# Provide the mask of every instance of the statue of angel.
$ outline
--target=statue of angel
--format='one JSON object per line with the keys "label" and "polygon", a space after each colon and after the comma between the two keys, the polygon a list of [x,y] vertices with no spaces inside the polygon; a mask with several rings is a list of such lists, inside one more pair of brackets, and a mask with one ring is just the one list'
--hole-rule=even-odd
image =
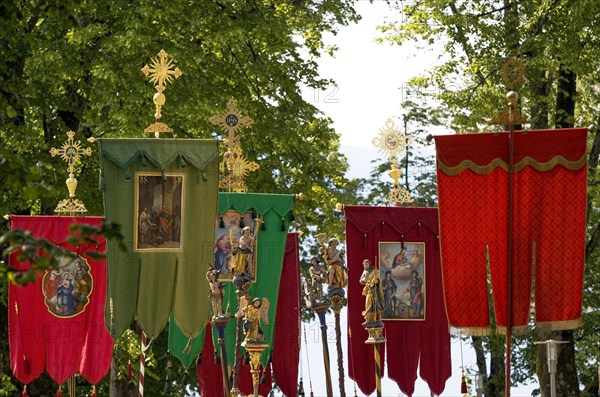
{"label": "statue of angel", "polygon": [[222,305],[224,294],[224,286],[219,280],[219,270],[215,269],[211,266],[206,274],[206,278],[209,284],[208,295],[211,301],[213,312],[213,319],[225,317],[223,310]]}
{"label": "statue of angel", "polygon": [[238,317],[243,316],[244,322],[243,328],[245,333],[245,342],[262,342],[264,339],[264,335],[261,326],[261,319],[263,324],[268,325],[269,323],[268,318],[269,302],[267,298],[259,299],[261,298],[255,298],[250,301],[250,297],[244,295],[240,300],[240,309],[236,315]]}

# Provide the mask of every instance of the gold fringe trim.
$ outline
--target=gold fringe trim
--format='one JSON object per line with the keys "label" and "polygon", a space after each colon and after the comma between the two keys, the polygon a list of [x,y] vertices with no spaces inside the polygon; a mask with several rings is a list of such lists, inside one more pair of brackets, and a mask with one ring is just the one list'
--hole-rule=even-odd
{"label": "gold fringe trim", "polygon": [[[526,335],[529,331],[527,324],[522,326],[512,326],[511,329],[511,335],[515,336],[519,336]],[[507,333],[507,327],[505,326],[497,326],[496,330],[496,334],[501,335],[506,335]]]}
{"label": "gold fringe trim", "polygon": [[[523,159],[514,165],[514,172],[519,172],[529,166],[540,172],[546,172],[560,165],[571,171],[577,170],[585,166],[587,159],[587,152],[578,160],[574,161],[570,161],[561,156],[556,156],[546,163],[541,163],[528,156]],[[486,165],[479,165],[470,160],[464,160],[459,165],[452,167],[446,165],[438,160],[438,169],[448,176],[456,176],[468,169],[480,175],[484,175],[488,174],[498,167],[508,172],[508,163],[499,158],[496,158]]]}
{"label": "gold fringe trim", "polygon": [[449,326],[449,332],[454,335],[461,336],[488,336],[492,334],[491,327],[463,327]]}
{"label": "gold fringe trim", "polygon": [[582,319],[578,317],[578,319],[562,321],[545,322],[541,323],[540,322],[536,323],[536,328],[542,332],[553,331],[572,330],[581,327],[582,323]]}

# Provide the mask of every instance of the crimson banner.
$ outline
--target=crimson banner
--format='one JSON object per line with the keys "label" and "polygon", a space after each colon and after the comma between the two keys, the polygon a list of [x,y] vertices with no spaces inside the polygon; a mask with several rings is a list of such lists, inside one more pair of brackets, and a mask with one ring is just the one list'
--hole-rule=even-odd
{"label": "crimson banner", "polygon": [[366,395],[370,395],[375,389],[375,367],[373,346],[365,344],[368,334],[362,324],[365,320],[362,314],[366,301],[362,294],[363,286],[358,283],[363,269],[362,261],[367,258],[379,269],[385,306],[382,316],[386,341],[381,360],[383,373],[384,350],[387,355],[387,373],[405,394],[412,395],[418,368],[420,377],[427,382],[432,392],[441,394],[451,373],[450,339],[443,301],[441,268],[439,258],[438,231],[438,213],[436,208],[345,206],[347,256],[348,260],[348,314],[349,336],[348,343],[349,375]]}
{"label": "crimson banner", "polygon": [[527,331],[533,287],[535,299],[535,319],[539,328],[545,330],[575,329],[581,324],[586,211],[586,143],[587,129],[565,129],[561,130],[518,131],[514,133],[514,160],[513,195],[509,198],[509,133],[436,136],[440,230],[445,299],[450,325],[466,334],[483,335],[490,333],[492,323],[487,294],[493,293],[493,311],[499,334],[506,332],[508,316],[508,201],[513,202],[512,227],[511,327],[514,334]]}
{"label": "crimson banner", "polygon": [[[105,253],[105,240],[95,245],[87,243],[74,247],[66,242],[70,226],[74,223],[100,227],[103,217],[29,216],[10,216],[11,228],[30,231],[34,238],[43,238],[62,248],[77,253],[77,258],[59,258],[59,267],[43,273],[34,282],[23,286],[9,285],[9,336],[11,365],[14,375],[21,383],[28,384],[45,370],[54,381],[61,384],[78,372],[92,384],[97,384],[106,374],[110,366],[113,342],[104,324],[104,308],[106,297],[106,263],[104,259],[97,260],[87,255],[88,251]],[[10,258],[10,266],[18,270],[25,270],[32,266],[27,262],[19,262],[13,254]]]}

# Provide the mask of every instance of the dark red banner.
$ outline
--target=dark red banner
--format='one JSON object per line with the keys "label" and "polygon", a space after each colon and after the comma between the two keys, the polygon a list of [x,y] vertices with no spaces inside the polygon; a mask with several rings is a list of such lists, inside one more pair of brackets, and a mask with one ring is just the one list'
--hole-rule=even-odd
{"label": "dark red banner", "polygon": [[439,258],[438,231],[438,213],[436,208],[345,206],[347,256],[348,260],[348,314],[349,334],[348,345],[349,375],[366,395],[370,395],[375,389],[375,366],[373,346],[365,344],[368,334],[362,324],[365,320],[362,314],[366,300],[362,295],[363,287],[359,282],[363,269],[362,260],[369,259],[380,272],[385,308],[382,317],[384,324],[385,347],[382,351],[381,364],[383,372],[384,350],[387,357],[387,373],[405,394],[413,395],[418,367],[420,377],[427,382],[432,392],[441,394],[451,373],[450,339],[443,301],[441,268]]}

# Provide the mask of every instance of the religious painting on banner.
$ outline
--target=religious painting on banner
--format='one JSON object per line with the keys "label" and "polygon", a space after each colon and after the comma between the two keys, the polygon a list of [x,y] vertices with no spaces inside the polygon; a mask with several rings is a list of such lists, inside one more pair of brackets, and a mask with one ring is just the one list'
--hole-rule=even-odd
{"label": "religious painting on banner", "polygon": [[185,192],[185,175],[181,173],[168,173],[163,176],[157,172],[152,173],[136,173],[135,178],[136,195],[135,224],[135,230],[134,243],[136,252],[151,251],[177,251],[181,249],[182,216]]}
{"label": "religious painting on banner", "polygon": [[219,280],[231,281],[234,275],[243,272],[248,274],[252,282],[256,282],[257,268],[257,236],[260,228],[254,218],[252,211],[248,211],[242,214],[236,211],[231,210],[217,216],[215,230],[214,261],[213,268],[219,271]]}
{"label": "religious painting on banner", "polygon": [[90,270],[90,266],[86,259],[78,255],[76,258],[64,257],[58,258],[60,264],[57,268],[50,271],[46,270],[42,279],[42,289],[44,296],[44,301],[50,313],[59,318],[69,318],[74,317],[84,312],[86,307],[89,303],[93,287],[93,280]]}
{"label": "religious painting on banner", "polygon": [[425,242],[399,242],[379,241],[379,264],[380,276],[384,297],[385,308],[381,319],[388,320],[426,320],[425,307],[426,286],[425,271]]}

